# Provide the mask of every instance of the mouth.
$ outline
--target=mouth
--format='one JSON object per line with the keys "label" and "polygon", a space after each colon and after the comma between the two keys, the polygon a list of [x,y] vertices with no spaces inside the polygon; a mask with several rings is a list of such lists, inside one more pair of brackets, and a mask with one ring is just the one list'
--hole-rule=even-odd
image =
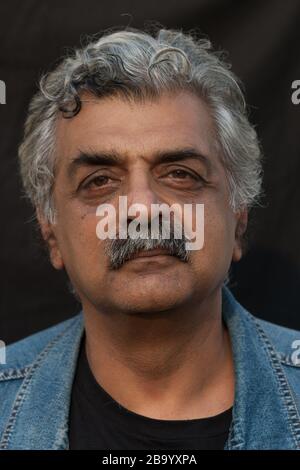
{"label": "mouth", "polygon": [[136,253],[130,258],[130,260],[140,258],[148,258],[160,256],[172,256],[168,250],[166,249],[156,248],[158,249],[143,250]]}

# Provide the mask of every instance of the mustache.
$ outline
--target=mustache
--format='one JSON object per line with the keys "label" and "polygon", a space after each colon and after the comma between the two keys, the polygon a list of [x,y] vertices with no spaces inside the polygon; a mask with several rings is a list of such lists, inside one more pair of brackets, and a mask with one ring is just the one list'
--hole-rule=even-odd
{"label": "mustache", "polygon": [[118,238],[111,240],[107,240],[104,250],[109,260],[109,268],[113,270],[119,269],[124,263],[132,258],[136,254],[141,251],[147,251],[153,249],[163,249],[167,250],[169,254],[176,257],[183,262],[188,262],[190,257],[185,245],[188,240],[183,233],[181,238],[175,238],[174,230],[170,230],[170,238],[163,238],[161,229],[155,238],[151,238],[151,231],[149,227],[146,233],[141,232],[139,237],[122,239]]}

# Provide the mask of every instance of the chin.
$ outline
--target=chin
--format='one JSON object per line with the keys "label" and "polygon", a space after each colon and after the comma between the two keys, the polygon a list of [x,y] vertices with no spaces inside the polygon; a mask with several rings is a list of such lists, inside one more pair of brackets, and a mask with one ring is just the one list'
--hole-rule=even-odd
{"label": "chin", "polygon": [[126,290],[120,289],[118,291],[118,297],[113,299],[115,305],[118,304],[118,309],[127,313],[138,314],[142,313],[161,312],[171,310],[186,303],[191,296],[191,291],[183,286],[179,287],[178,283],[164,282],[156,278],[152,283],[149,279],[142,279],[136,282],[134,286],[127,285]]}
{"label": "chin", "polygon": [[180,306],[182,302],[178,301],[177,303],[174,303],[174,300],[166,301],[166,299],[156,299],[155,303],[152,298],[145,298],[136,303],[131,303],[129,299],[124,299],[124,303],[121,305],[119,305],[120,310],[124,313],[128,315],[135,315],[140,316],[144,315],[149,316],[155,315],[160,317],[167,314],[168,315],[174,308]]}

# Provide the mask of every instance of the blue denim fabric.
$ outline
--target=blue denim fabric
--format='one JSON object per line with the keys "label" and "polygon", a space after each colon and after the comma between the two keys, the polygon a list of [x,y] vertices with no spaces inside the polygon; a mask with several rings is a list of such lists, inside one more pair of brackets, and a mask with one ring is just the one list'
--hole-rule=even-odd
{"label": "blue denim fabric", "polygon": [[[293,342],[300,339],[300,332],[272,324],[254,317],[239,304],[227,287],[222,288],[222,316],[229,330],[233,350],[235,369],[235,398],[232,423],[225,449],[233,450],[248,449],[300,449],[300,361],[293,360],[295,351]],[[10,345],[7,349],[7,365],[0,365],[0,449],[68,449],[68,420],[71,391],[80,342],[84,328],[82,312],[71,319]]]}

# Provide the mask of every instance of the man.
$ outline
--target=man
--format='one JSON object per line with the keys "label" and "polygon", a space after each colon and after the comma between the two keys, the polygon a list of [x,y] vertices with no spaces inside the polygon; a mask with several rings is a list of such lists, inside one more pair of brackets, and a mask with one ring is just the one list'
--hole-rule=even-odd
{"label": "man", "polygon": [[[19,155],[24,187],[35,208],[38,222],[54,268],[66,270],[75,293],[82,303],[82,312],[73,318],[12,345],[7,349],[7,364],[0,367],[0,448],[8,449],[300,449],[300,372],[297,350],[300,333],[256,319],[236,301],[226,285],[230,264],[241,259],[248,213],[259,197],[261,185],[260,149],[256,133],[247,118],[244,99],[236,78],[219,56],[212,51],[208,40],[198,40],[179,31],[160,29],[154,37],[144,32],[127,28],[101,37],[63,60],[59,66],[41,80],[40,90],[31,102]],[[107,238],[98,236],[99,205],[112,206],[120,221],[120,198],[126,196],[128,206],[147,208],[149,229],[152,222],[151,209],[155,204],[204,207],[204,242],[200,249],[187,250],[186,237],[180,240],[174,236],[174,224],[169,238],[125,237]],[[125,225],[129,226],[136,217],[128,211]],[[195,209],[189,227],[197,225]]]}

